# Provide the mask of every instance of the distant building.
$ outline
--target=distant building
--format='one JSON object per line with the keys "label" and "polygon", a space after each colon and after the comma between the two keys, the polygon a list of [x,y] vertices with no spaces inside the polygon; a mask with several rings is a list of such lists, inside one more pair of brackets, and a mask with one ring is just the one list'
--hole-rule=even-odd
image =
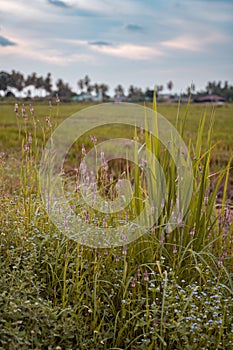
{"label": "distant building", "polygon": [[124,94],[116,94],[113,99],[114,99],[114,101],[119,103],[122,102],[126,101],[127,98],[126,97]]}
{"label": "distant building", "polygon": [[200,103],[224,103],[225,101],[226,100],[222,97],[217,95],[204,95],[206,96],[201,96],[196,98],[195,101],[195,102]]}
{"label": "distant building", "polygon": [[90,93],[86,92],[82,92],[78,95],[73,96],[72,100],[74,101],[83,102],[94,101],[98,102],[102,102],[103,100],[103,94],[101,88],[98,93],[94,96]]}

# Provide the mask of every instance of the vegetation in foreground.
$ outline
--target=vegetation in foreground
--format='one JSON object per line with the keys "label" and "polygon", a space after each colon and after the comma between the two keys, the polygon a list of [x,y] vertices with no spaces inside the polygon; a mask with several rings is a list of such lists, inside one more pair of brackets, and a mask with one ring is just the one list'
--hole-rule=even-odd
{"label": "vegetation in foreground", "polygon": [[[214,190],[210,191],[212,153],[212,123],[204,115],[200,120],[196,138],[189,144],[190,154],[193,160],[194,178],[194,190],[188,213],[178,228],[168,235],[161,225],[136,241],[124,247],[108,249],[91,249],[76,243],[57,230],[49,220],[39,194],[37,180],[37,170],[41,150],[53,127],[59,122],[57,106],[47,118],[38,118],[33,108],[19,109],[18,128],[11,121],[6,128],[9,133],[3,145],[15,150],[14,156],[10,159],[1,154],[0,174],[1,178],[0,217],[2,224],[0,239],[1,262],[0,329],[0,349],[7,349],[201,349],[225,349],[233,347],[233,297],[232,268],[233,244],[232,240],[233,226],[230,216],[231,212],[227,202],[226,190],[230,174],[230,159],[216,177]],[[175,195],[175,171],[171,171],[166,174],[167,186],[172,199]],[[185,114],[179,117],[177,127],[181,134],[186,132]],[[220,185],[223,185],[221,205],[216,209],[216,196]],[[163,167],[173,167],[168,157],[161,157],[160,161]],[[164,216],[171,211],[171,200],[165,203]],[[17,152],[17,139],[20,140],[21,156]],[[76,145],[77,152],[81,152],[80,145]],[[152,147],[156,140],[151,140]]]}

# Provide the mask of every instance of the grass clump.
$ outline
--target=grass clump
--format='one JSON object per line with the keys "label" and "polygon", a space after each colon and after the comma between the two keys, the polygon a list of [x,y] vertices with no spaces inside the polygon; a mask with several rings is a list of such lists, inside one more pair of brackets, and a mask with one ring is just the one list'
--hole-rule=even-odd
{"label": "grass clump", "polygon": [[[195,143],[189,143],[189,152],[192,159],[194,177],[193,194],[188,211],[176,229],[169,233],[164,230],[164,218],[169,217],[172,205],[176,198],[176,170],[172,161],[155,138],[144,134],[146,145],[155,151],[166,174],[168,197],[157,226],[134,242],[128,245],[106,249],[89,248],[70,239],[57,229],[49,219],[41,200],[38,188],[37,168],[43,146],[57,120],[51,113],[47,122],[44,118],[38,122],[34,113],[30,120],[19,119],[21,151],[14,164],[12,159],[1,156],[0,174],[1,178],[0,217],[2,224],[0,235],[1,276],[0,299],[0,349],[133,349],[225,349],[233,347],[233,304],[232,259],[233,253],[231,209],[227,204],[226,190],[231,168],[231,158],[223,170],[218,173],[215,188],[211,190],[211,154],[214,149],[212,143],[212,120],[209,126],[206,142],[202,144],[207,116],[201,118]],[[136,196],[141,196],[141,202],[146,191],[138,180],[140,173],[136,167]],[[220,184],[224,184],[221,206],[216,207],[216,196]],[[177,129],[185,135],[185,117],[177,120]],[[141,208],[136,199],[131,203],[132,215]],[[17,169],[17,186],[8,176]],[[92,213],[81,207],[83,217],[90,220]],[[74,147],[81,154],[82,142]],[[69,161],[64,171],[68,179]],[[105,217],[98,216],[98,220],[104,223]]]}

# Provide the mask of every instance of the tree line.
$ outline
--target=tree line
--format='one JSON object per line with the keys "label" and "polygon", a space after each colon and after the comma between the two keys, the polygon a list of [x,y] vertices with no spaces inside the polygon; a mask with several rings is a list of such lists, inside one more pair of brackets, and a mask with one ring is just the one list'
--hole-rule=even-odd
{"label": "tree line", "polygon": [[[17,94],[22,98],[22,93],[26,91],[26,97],[38,96],[36,97],[49,96],[51,97],[57,94],[64,99],[68,100],[77,95],[77,92],[74,92],[68,83],[64,82],[61,78],[57,80],[54,87],[51,73],[47,73],[45,77],[38,75],[34,72],[25,77],[21,72],[13,70],[10,72],[0,71],[0,90],[6,98]],[[129,100],[142,101],[146,99],[153,99],[154,88],[159,98],[165,87],[166,87],[171,97],[175,97],[177,95],[173,92],[174,84],[171,80],[165,85],[155,85],[153,89],[147,88],[144,90],[140,87],[135,86],[131,84],[126,92],[121,84],[118,84],[114,89],[115,96],[120,98],[125,96]],[[228,81],[224,82],[220,81],[207,82],[205,89],[197,92],[194,84],[186,88],[186,92],[181,95],[181,97],[187,97],[190,95],[196,96],[213,95],[217,95],[230,102],[233,101],[233,86],[228,83]],[[84,78],[78,80],[77,83],[78,95],[88,95],[91,96],[94,92],[97,96],[101,92],[103,99],[108,99],[109,86],[104,83],[92,83],[89,76],[85,74]]]}

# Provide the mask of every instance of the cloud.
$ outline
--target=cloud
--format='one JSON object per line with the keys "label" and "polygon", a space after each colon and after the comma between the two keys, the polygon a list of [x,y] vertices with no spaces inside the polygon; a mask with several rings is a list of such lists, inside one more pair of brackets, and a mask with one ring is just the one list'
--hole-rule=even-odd
{"label": "cloud", "polygon": [[230,42],[230,38],[226,35],[216,32],[212,32],[211,34],[209,33],[205,36],[206,35],[199,36],[201,35],[185,36],[181,35],[170,40],[168,40],[161,42],[161,46],[170,49],[182,50],[186,51],[195,52],[206,51],[213,45],[223,44],[229,42]]}
{"label": "cloud", "polygon": [[[71,63],[84,62],[95,62],[93,55],[83,52],[80,50],[72,53],[68,53],[61,49],[56,48],[52,48],[51,42],[46,42],[42,39],[34,40],[18,36],[17,39],[17,46],[12,45],[1,49],[1,44],[0,47],[1,57],[20,57],[24,59],[28,59],[34,61],[35,59],[37,63],[42,62],[59,66],[66,66]],[[79,41],[79,44],[83,44],[85,42]],[[87,45],[86,41],[84,45]]]}
{"label": "cloud", "polygon": [[141,32],[145,29],[141,26],[136,24],[129,24],[125,26],[125,29],[129,31],[136,32]]}
{"label": "cloud", "polygon": [[113,45],[109,42],[103,41],[93,41],[95,42],[90,42],[89,45],[94,46],[108,46]]}
{"label": "cloud", "polygon": [[0,46],[5,46],[3,47],[8,46],[14,46],[17,44],[13,42],[6,38],[2,36],[0,36]]}
{"label": "cloud", "polygon": [[153,47],[149,46],[139,45],[129,44],[125,43],[127,44],[112,45],[98,46],[92,46],[93,49],[103,54],[105,54],[117,57],[124,58],[132,60],[149,60],[156,57],[163,55],[163,53],[159,50]]}
{"label": "cloud", "polygon": [[[39,1],[35,2],[30,6],[27,4],[29,3],[24,0],[21,1],[13,0],[4,1],[6,0],[0,0],[0,14],[2,18],[2,21],[5,20],[8,27],[12,23],[17,23],[17,21],[21,21],[25,24],[21,27],[27,27],[31,24],[31,30],[34,22],[41,23],[47,22],[51,24],[51,22],[58,22],[61,18],[54,12],[56,11],[51,11],[50,7],[47,1],[45,2]],[[22,28],[17,27],[17,31]]]}
{"label": "cloud", "polygon": [[[58,6],[68,7],[71,8],[74,14],[87,16],[100,15],[100,16],[116,14],[122,14],[127,15],[130,13],[131,15],[135,13],[140,14],[142,10],[143,6],[140,0],[137,4],[134,0],[119,0],[115,2],[111,0],[47,0],[48,2]],[[63,3],[60,5],[55,3]]]}
{"label": "cloud", "polygon": [[202,49],[201,40],[196,39],[196,38],[184,36],[180,36],[173,39],[161,42],[161,45],[168,48],[172,49],[176,49],[190,51],[201,51]]}
{"label": "cloud", "polygon": [[57,0],[48,0],[48,3],[55,6],[65,8],[69,8],[68,4],[63,1]]}

